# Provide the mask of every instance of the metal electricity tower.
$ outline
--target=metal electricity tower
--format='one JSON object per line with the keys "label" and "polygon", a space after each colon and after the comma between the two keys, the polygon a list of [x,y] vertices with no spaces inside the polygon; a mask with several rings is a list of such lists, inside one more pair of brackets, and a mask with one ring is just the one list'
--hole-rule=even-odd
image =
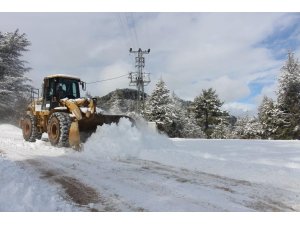
{"label": "metal electricity tower", "polygon": [[137,88],[137,102],[136,111],[139,112],[143,109],[144,109],[144,86],[148,85],[150,82],[150,73],[146,73],[142,71],[145,66],[145,59],[143,56],[144,54],[148,54],[150,53],[150,49],[143,51],[140,47],[137,51],[133,51],[131,47],[129,51],[131,53],[136,53],[137,55],[135,58],[135,66],[138,70],[135,72],[130,72],[129,75],[130,82],[129,86],[136,86]]}

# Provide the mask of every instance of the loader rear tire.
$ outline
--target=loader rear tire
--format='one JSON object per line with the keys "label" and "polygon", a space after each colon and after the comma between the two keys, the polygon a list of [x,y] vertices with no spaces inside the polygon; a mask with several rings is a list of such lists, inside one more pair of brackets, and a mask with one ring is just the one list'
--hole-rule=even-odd
{"label": "loader rear tire", "polygon": [[68,113],[60,112],[54,112],[50,117],[48,123],[47,131],[49,140],[50,142],[53,146],[64,147],[68,147],[69,145],[69,133],[71,122],[71,121],[70,117]]}
{"label": "loader rear tire", "polygon": [[35,142],[37,138],[38,139],[41,139],[42,135],[43,134],[39,132],[37,126],[37,120],[35,116],[31,115],[26,115],[23,121],[22,128],[23,138],[27,141],[31,142]]}

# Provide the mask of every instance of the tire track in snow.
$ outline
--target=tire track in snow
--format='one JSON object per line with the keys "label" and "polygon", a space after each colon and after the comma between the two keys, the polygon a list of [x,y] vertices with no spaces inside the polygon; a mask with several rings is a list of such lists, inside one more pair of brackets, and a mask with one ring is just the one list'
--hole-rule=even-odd
{"label": "tire track in snow", "polygon": [[36,160],[30,159],[22,162],[33,167],[41,173],[41,178],[46,179],[51,183],[54,183],[60,186],[64,192],[64,197],[68,200],[74,202],[78,206],[89,211],[120,211],[105,198],[95,189],[83,183],[77,179],[73,177],[66,175],[65,171],[61,170],[48,169],[40,162]]}
{"label": "tire track in snow", "polygon": [[[164,176],[168,179],[172,179],[181,183],[187,183],[218,190],[224,192],[232,202],[242,205],[254,211],[269,211],[273,212],[288,211],[298,211],[281,200],[281,195],[286,194],[286,190],[282,190],[278,188],[268,186],[261,184],[252,183],[248,181],[244,180],[235,179],[214,174],[198,171],[192,171],[185,169],[179,169],[168,165],[168,166],[162,164],[154,161],[140,160],[134,159],[136,160],[120,160],[120,162],[134,164],[141,168],[139,169],[145,170],[151,173],[157,174]],[[296,197],[299,198],[299,196],[293,196],[293,193],[289,193],[291,194],[290,198]],[[243,196],[243,200],[238,199],[237,196]],[[286,199],[286,197],[282,199]]]}

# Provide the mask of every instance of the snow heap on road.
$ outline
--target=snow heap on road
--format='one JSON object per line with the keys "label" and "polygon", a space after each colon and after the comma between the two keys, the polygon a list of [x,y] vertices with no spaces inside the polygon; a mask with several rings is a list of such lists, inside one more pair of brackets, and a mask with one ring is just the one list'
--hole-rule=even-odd
{"label": "snow heap on road", "polygon": [[98,127],[97,132],[92,135],[84,145],[84,150],[83,154],[88,156],[95,157],[104,157],[112,159],[114,158],[123,159],[134,158],[138,158],[142,157],[144,153],[155,154],[156,151],[163,152],[171,148],[175,147],[173,143],[167,136],[160,134],[153,130],[145,126],[133,127],[131,123],[128,119],[121,119],[118,125],[117,124],[105,125]]}

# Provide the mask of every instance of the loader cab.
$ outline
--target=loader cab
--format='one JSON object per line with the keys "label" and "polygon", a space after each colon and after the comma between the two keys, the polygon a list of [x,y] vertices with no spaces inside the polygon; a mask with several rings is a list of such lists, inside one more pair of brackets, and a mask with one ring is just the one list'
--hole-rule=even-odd
{"label": "loader cab", "polygon": [[83,89],[85,89],[85,83],[81,82],[79,78],[63,76],[59,75],[51,75],[53,76],[49,76],[44,79],[43,88],[43,102],[42,109],[47,110],[49,110],[59,106],[59,100],[65,98],[71,99],[75,99],[80,98],[80,89],[79,87],[81,83]]}

